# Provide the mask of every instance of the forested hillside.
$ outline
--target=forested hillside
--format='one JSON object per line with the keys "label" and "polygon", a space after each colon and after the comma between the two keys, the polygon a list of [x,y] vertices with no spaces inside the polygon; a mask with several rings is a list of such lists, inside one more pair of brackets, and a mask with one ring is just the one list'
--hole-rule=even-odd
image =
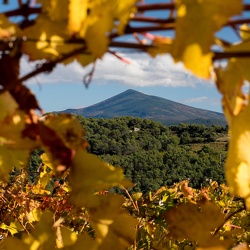
{"label": "forested hillside", "polygon": [[99,156],[109,163],[115,166],[123,166],[125,174],[135,185],[134,190],[143,192],[154,191],[165,185],[171,185],[175,182],[185,179],[189,180],[191,186],[199,188],[203,185],[207,185],[210,180],[215,180],[220,183],[224,182],[224,160],[226,156],[225,150],[227,146],[227,128],[219,126],[188,125],[184,124],[168,127],[156,122],[146,119],[127,117],[114,118],[110,119],[100,118],[86,118],[79,116],[79,120],[86,130],[86,136],[89,143],[89,151]]}

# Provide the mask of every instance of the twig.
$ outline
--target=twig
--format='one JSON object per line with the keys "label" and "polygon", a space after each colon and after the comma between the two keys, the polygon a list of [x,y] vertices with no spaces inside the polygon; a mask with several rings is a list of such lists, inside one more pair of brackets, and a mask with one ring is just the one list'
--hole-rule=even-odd
{"label": "twig", "polygon": [[159,24],[174,23],[175,21],[175,19],[173,18],[169,18],[165,19],[159,18],[150,17],[142,16],[135,16],[129,19],[132,21],[140,22],[144,22],[155,23]]}
{"label": "twig", "polygon": [[175,4],[171,3],[157,3],[159,4],[155,3],[157,4],[148,4],[138,5],[137,8],[139,12],[141,11],[145,12],[143,11],[147,11],[164,10],[174,10],[175,8]]}
{"label": "twig", "polygon": [[120,187],[125,191],[129,198],[129,199],[131,202],[134,208],[137,212],[139,212],[139,208],[137,204],[136,205],[132,198],[127,189],[122,186]]}
{"label": "twig", "polygon": [[246,207],[242,207],[237,210],[233,212],[227,216],[222,224],[218,227],[216,229],[213,234],[215,236],[224,225],[228,220],[238,213],[246,209],[244,208]]}
{"label": "twig", "polygon": [[44,63],[35,70],[29,73],[21,78],[17,80],[12,82],[5,87],[1,90],[0,89],[0,93],[4,92],[4,91],[13,89],[16,85],[21,83],[43,72],[50,72],[56,65],[56,64],[61,62],[71,57],[80,53],[86,49],[86,45],[82,47],[77,49],[53,61]]}
{"label": "twig", "polygon": [[108,52],[123,62],[127,64],[130,64],[131,63],[128,59],[124,58],[116,53],[116,52],[109,50],[108,51]]}
{"label": "twig", "polygon": [[250,51],[247,51],[243,52],[214,52],[213,61],[218,60],[233,58],[235,57],[236,58],[243,58],[250,57]]}
{"label": "twig", "polygon": [[[175,23],[166,23],[156,26],[152,26],[136,27],[132,27],[128,25],[127,26],[125,29],[124,34],[142,33],[147,32],[154,31],[158,31],[171,30],[175,29]],[[121,37],[121,35],[117,33],[114,33],[109,36],[112,38]]]}
{"label": "twig", "polygon": [[135,43],[125,42],[119,42],[111,41],[110,45],[108,46],[113,47],[124,48],[133,49],[137,49],[143,51],[149,50],[148,49],[153,47],[152,45],[148,45]]}
{"label": "twig", "polygon": [[83,78],[83,82],[86,88],[88,88],[89,85],[92,80],[94,73],[96,65],[96,60],[95,60],[92,67],[91,71],[84,76]]}
{"label": "twig", "polygon": [[22,16],[26,17],[32,14],[40,14],[41,12],[41,7],[30,7],[26,5],[25,5],[21,6],[21,7],[14,10],[9,11],[1,13],[8,17],[17,16]]}

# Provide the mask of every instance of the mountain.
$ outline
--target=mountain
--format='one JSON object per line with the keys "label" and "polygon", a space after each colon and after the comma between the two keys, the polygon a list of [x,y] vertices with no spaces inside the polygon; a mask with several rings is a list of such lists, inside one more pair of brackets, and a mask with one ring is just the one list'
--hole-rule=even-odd
{"label": "mountain", "polygon": [[130,89],[126,91],[101,102],[90,106],[85,108],[73,109],[68,109],[62,112],[70,113],[80,115],[85,117],[100,118],[108,118],[124,116],[129,116],[136,117],[145,118],[161,122],[166,125],[176,125],[180,123],[194,124],[215,125],[227,125],[223,114],[222,113],[210,111],[202,109],[195,108],[172,101],[159,97],[155,96],[147,95],[137,91]]}

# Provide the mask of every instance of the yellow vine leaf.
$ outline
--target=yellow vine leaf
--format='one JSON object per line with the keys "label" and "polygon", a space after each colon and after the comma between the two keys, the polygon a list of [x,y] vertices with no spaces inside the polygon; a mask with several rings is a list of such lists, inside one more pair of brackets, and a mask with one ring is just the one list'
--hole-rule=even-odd
{"label": "yellow vine leaf", "polygon": [[225,250],[229,249],[225,246],[216,246],[212,247],[197,247],[196,250]]}
{"label": "yellow vine leaf", "polygon": [[244,242],[245,243],[242,243],[233,248],[232,250],[249,250],[249,248],[248,243]]}
{"label": "yellow vine leaf", "polygon": [[218,89],[222,95],[222,102],[225,116],[227,120],[229,125],[231,124],[231,119],[232,121],[233,116],[237,116],[246,106],[246,104],[247,96],[242,92],[243,82],[243,77],[236,59],[231,59],[225,69],[220,68],[216,69],[216,75],[217,79],[216,83]]}
{"label": "yellow vine leaf", "polygon": [[45,211],[42,215],[40,220],[33,230],[28,234],[26,234],[21,238],[23,239],[11,238],[7,238],[3,243],[4,249],[9,250],[14,250],[17,245],[19,249],[24,250],[28,250],[55,249],[56,242],[55,237],[55,231],[53,228],[54,221],[53,220],[53,216],[52,212]]}
{"label": "yellow vine leaf", "polygon": [[[250,138],[249,134],[250,130],[249,122],[250,106],[248,102],[249,98],[243,91],[244,80],[250,81],[249,65],[250,60],[245,58],[231,58],[225,70],[221,69],[217,71],[217,76],[218,82],[217,84],[218,88],[223,95],[223,99],[224,112],[229,124],[230,132],[230,141],[228,155],[225,168],[227,181],[231,193],[245,198],[247,208],[250,209],[250,159],[249,154],[250,142],[249,144]],[[241,33],[243,41],[226,48],[225,51],[230,52],[241,52],[248,51],[250,47],[250,43],[244,33]],[[244,26],[244,30],[249,31],[248,27]]]}
{"label": "yellow vine leaf", "polygon": [[47,173],[46,168],[45,166],[43,172],[41,172],[39,177],[38,182],[36,185],[32,186],[32,192],[35,194],[50,194],[51,192],[45,188],[51,179],[51,174],[52,172]]}
{"label": "yellow vine leaf", "polygon": [[76,149],[83,146],[83,144],[87,141],[83,138],[85,134],[85,133],[82,126],[75,116],[73,116],[69,114],[60,114],[58,115],[48,115],[45,120],[44,123],[47,127],[54,130],[58,136],[62,141],[66,147],[73,149]]}
{"label": "yellow vine leaf", "polygon": [[22,51],[29,55],[30,60],[36,60],[47,59],[52,60],[58,57],[82,46],[81,44],[74,44],[66,43],[64,42],[70,38],[70,36],[66,28],[67,24],[66,22],[59,22],[51,21],[45,14],[40,14],[36,21],[36,25],[27,28],[23,31],[25,36],[27,37],[27,41],[22,44]]}
{"label": "yellow vine leaf", "polygon": [[2,244],[5,250],[12,250],[17,248],[18,245],[18,250],[31,250],[29,246],[24,243],[17,238],[11,237],[13,238],[8,237],[8,238],[4,240],[3,244]]}
{"label": "yellow vine leaf", "polygon": [[[240,74],[241,78],[245,79],[248,81],[250,81],[250,76],[249,67],[250,59],[248,58],[234,58],[230,59],[230,62],[234,62],[236,66],[235,69],[236,70],[238,71],[237,74]],[[233,45],[228,48],[225,49],[226,52],[240,52],[245,53],[243,52],[249,51],[250,47],[250,43],[249,39],[244,40],[244,34],[241,35],[243,35],[242,40],[243,38],[243,41],[239,43]],[[248,27],[248,31],[250,32],[250,30]]]}
{"label": "yellow vine leaf", "polygon": [[42,4],[42,9],[43,13],[47,15],[52,21],[67,21],[68,15],[68,0],[37,0],[37,2]]}
{"label": "yellow vine leaf", "polygon": [[19,232],[24,230],[20,223],[16,220],[14,222],[10,222],[10,225],[9,226],[4,223],[1,223],[0,227],[1,229],[9,231],[11,234],[12,235],[13,235]]}
{"label": "yellow vine leaf", "polygon": [[36,222],[40,220],[42,214],[41,210],[37,209],[39,208],[35,208],[33,209],[29,212],[26,212],[26,218],[29,222],[30,223]]}
{"label": "yellow vine leaf", "polygon": [[68,28],[70,32],[74,33],[78,33],[82,27],[87,17],[88,4],[89,0],[70,0],[69,3],[68,25]]}
{"label": "yellow vine leaf", "polygon": [[124,1],[116,0],[115,3],[116,3],[115,8],[113,12],[114,14],[114,18],[119,20],[119,22],[116,27],[118,34],[123,34],[124,30],[125,27],[129,19],[136,11],[136,7],[135,4],[140,0],[128,0]]}
{"label": "yellow vine leaf", "polygon": [[165,213],[164,217],[166,221],[169,226],[170,235],[177,239],[181,240],[188,239],[192,241],[196,241],[199,247],[205,249],[209,247],[212,249],[227,249],[226,247],[228,243],[227,241],[222,241],[212,236],[211,231],[215,230],[219,226],[224,222],[224,217],[221,212],[219,207],[212,203],[207,201],[198,204],[188,203],[184,203],[180,204],[173,208],[169,210]]}
{"label": "yellow vine leaf", "polygon": [[176,62],[182,61],[186,67],[199,77],[209,78],[210,74],[210,69],[212,65],[212,58],[213,54],[209,51],[214,41],[214,33],[220,29],[228,20],[231,16],[240,14],[242,10],[242,0],[230,0],[226,1],[222,0],[177,0],[176,3],[177,10],[176,33],[173,45],[172,55]]}
{"label": "yellow vine leaf", "polygon": [[44,165],[44,166],[49,167],[52,171],[53,167],[52,161],[47,153],[43,153],[40,157]]}
{"label": "yellow vine leaf", "polygon": [[123,169],[119,167],[114,167],[103,161],[98,157],[89,153],[83,149],[78,149],[74,158],[69,178],[69,183],[72,188],[72,192],[70,200],[73,204],[79,207],[85,206],[88,207],[95,206],[98,201],[97,196],[93,195],[94,191],[106,190],[114,186],[120,185],[125,186],[131,186],[131,183],[124,178]]}
{"label": "yellow vine leaf", "polygon": [[75,56],[75,58],[79,64],[83,66],[84,67],[91,63],[95,61],[95,57],[93,55],[89,54],[77,54],[79,55]]}
{"label": "yellow vine leaf", "polygon": [[80,32],[80,36],[86,40],[87,47],[93,55],[93,56],[97,58],[101,58],[108,49],[109,41],[108,35],[111,31],[114,25],[113,10],[113,6],[114,2],[113,0],[105,1],[98,0],[93,2],[89,5],[89,9],[90,13],[87,18],[85,24],[82,28]]}
{"label": "yellow vine leaf", "polygon": [[28,150],[16,150],[18,149],[13,150],[13,148],[9,148],[6,146],[4,146],[0,145],[0,179],[6,181],[8,181],[10,172],[14,167],[19,168],[26,167],[27,165],[30,151]]}
{"label": "yellow vine leaf", "polygon": [[249,24],[244,24],[240,26],[240,35],[243,41],[245,41],[249,39],[250,37],[250,29],[248,25]]}
{"label": "yellow vine leaf", "polygon": [[11,23],[7,17],[3,14],[0,14],[0,39],[9,38],[12,36],[16,36],[20,35],[20,30],[17,24]]}
{"label": "yellow vine leaf", "polygon": [[[92,250],[102,250],[98,248],[98,243],[91,238],[87,235],[79,235],[77,238],[77,240],[74,245],[67,246],[61,249],[64,250],[77,250],[81,249]],[[84,249],[83,247],[84,245]]]}
{"label": "yellow vine leaf", "polygon": [[39,222],[38,223],[29,235],[28,234],[23,237],[23,242],[28,245],[30,250],[47,249],[54,249],[56,244],[55,230],[53,228],[54,221],[53,220],[53,216],[52,212],[46,211],[42,214],[42,215]]}
{"label": "yellow vine leaf", "polygon": [[122,34],[131,14],[135,12],[136,8],[135,7],[136,0],[121,1],[117,0],[110,0],[102,1],[104,0],[89,1],[71,0],[69,4],[69,14],[68,27],[69,31],[78,35],[86,41],[87,47],[89,51],[90,51],[94,58],[101,58],[108,49],[109,42],[109,38],[108,36],[112,30],[116,28],[117,32],[120,34]]}
{"label": "yellow vine leaf", "polygon": [[227,181],[229,186],[231,194],[242,196],[245,200],[247,208],[250,209],[250,157],[249,153],[250,145],[250,104],[245,109],[236,116],[233,115],[230,128],[230,141],[228,155],[225,168]]}
{"label": "yellow vine leaf", "polygon": [[47,155],[47,158],[45,157],[49,167],[53,167],[54,171],[61,174],[65,172],[65,170],[69,168],[76,152],[77,148],[85,148],[89,145],[84,138],[84,131],[81,124],[79,122],[76,117],[68,114],[63,114],[55,115],[51,114],[44,117],[41,120],[39,124],[39,129],[42,143]]}
{"label": "yellow vine leaf", "polygon": [[15,113],[18,108],[18,106],[16,102],[13,98],[8,91],[6,91],[0,94],[0,110],[1,108],[0,117],[0,121],[2,122],[6,117]]}
{"label": "yellow vine leaf", "polygon": [[168,38],[169,37],[164,37],[156,36],[153,40],[153,44],[152,42],[153,47],[148,49],[147,52],[153,57],[154,57],[160,54],[166,54],[171,52],[172,48],[172,39]]}
{"label": "yellow vine leaf", "polygon": [[14,167],[18,168],[22,167],[26,167],[28,161],[30,150],[37,146],[36,142],[27,138],[23,136],[23,131],[26,125],[26,118],[24,112],[18,110],[18,106],[12,96],[7,92],[0,95],[0,109],[1,107],[0,124],[1,128],[0,133],[0,179],[7,181],[9,178],[9,173]]}
{"label": "yellow vine leaf", "polygon": [[0,136],[0,143],[4,145],[9,148],[16,149],[30,150],[38,146],[39,143],[34,140],[28,138],[23,135],[23,132],[26,126],[26,116],[23,111],[16,111],[14,114],[7,116],[1,121],[0,122],[1,127]]}
{"label": "yellow vine leaf", "polygon": [[128,214],[125,210],[121,208],[124,202],[124,198],[122,196],[114,195],[107,195],[103,196],[99,196],[99,207],[94,207],[89,209],[90,217],[91,224],[95,230],[96,239],[99,244],[99,249],[106,250],[112,249],[123,250],[127,249],[134,241],[136,236],[136,230],[137,220]]}

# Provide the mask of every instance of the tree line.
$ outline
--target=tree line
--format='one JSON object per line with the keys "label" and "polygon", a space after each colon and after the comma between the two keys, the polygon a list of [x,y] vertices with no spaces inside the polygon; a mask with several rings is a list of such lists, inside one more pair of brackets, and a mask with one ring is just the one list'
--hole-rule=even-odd
{"label": "tree line", "polygon": [[78,119],[86,130],[86,137],[89,143],[89,152],[98,155],[107,162],[115,166],[123,166],[126,177],[132,181],[135,185],[134,190],[143,192],[154,191],[162,186],[171,185],[184,179],[188,179],[192,187],[199,188],[203,185],[207,185],[209,181],[214,180],[220,183],[224,183],[224,162],[226,155],[227,141],[222,139],[227,137],[227,127],[213,125],[208,127],[204,125],[190,124],[182,124],[168,127],[159,122],[157,122],[147,119],[128,117],[119,117],[110,119],[100,118],[85,118],[79,115]]}
{"label": "tree line", "polygon": [[[133,191],[146,193],[156,190],[163,186],[170,186],[185,179],[189,181],[191,187],[198,188],[207,184],[211,181],[216,181],[219,183],[225,183],[224,172],[224,162],[226,157],[227,141],[227,127],[213,125],[208,127],[204,125],[190,124],[181,124],[169,127],[157,122],[147,119],[128,117],[119,117],[110,119],[104,118],[86,118],[78,116],[79,121],[83,126],[86,132],[85,136],[89,144],[88,151],[97,155],[110,164],[116,166],[123,166],[126,177],[135,184]],[[36,173],[41,163],[40,157],[42,150],[37,150],[32,153],[29,164],[30,180],[34,183],[38,176]]]}

